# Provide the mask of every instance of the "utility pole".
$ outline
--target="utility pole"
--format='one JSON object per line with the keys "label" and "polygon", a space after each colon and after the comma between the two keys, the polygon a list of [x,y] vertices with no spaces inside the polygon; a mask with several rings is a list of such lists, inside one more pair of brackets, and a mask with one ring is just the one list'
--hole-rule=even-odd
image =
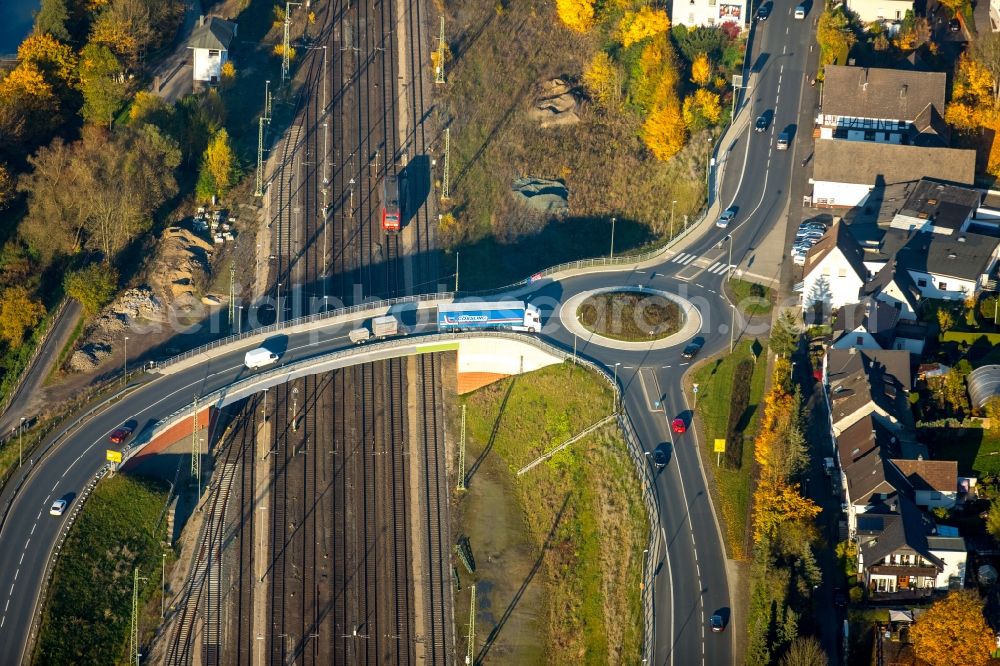
{"label": "utility pole", "polygon": [[166,553],[161,553],[162,557],[161,588],[161,620],[165,619],[165,563]]}
{"label": "utility pole", "polygon": [[138,666],[141,655],[139,653],[139,619],[138,596],[138,584],[140,580],[146,581],[147,578],[139,576],[139,570],[137,566],[134,571],[131,620],[129,665]]}
{"label": "utility pole", "polygon": [[[19,467],[23,466],[23,431],[26,417],[20,417],[19,434]],[[463,408],[463,420],[464,418],[464,406]],[[463,428],[464,426],[464,419],[463,421]]]}
{"label": "utility pole", "polygon": [[476,607],[476,584],[473,582],[470,592],[470,611],[468,627],[467,652],[465,663],[470,666],[474,663],[475,643],[475,629]]}
{"label": "utility pole", "polygon": [[292,422],[292,431],[297,433],[297,407],[298,387],[293,387],[292,392],[293,399]]}
{"label": "utility pole", "polygon": [[454,291],[456,295],[459,290],[459,263],[460,251],[456,250],[455,276],[455,282]]}
{"label": "utility pole", "polygon": [[441,200],[445,201],[449,199],[450,193],[450,127],[445,129],[445,151],[442,181],[441,196]]}
{"label": "utility pole", "polygon": [[437,53],[438,53],[436,72],[435,83],[440,84],[445,83],[444,70],[445,44],[445,20],[443,14],[440,18],[440,28],[439,41]]}
{"label": "utility pole", "polygon": [[674,214],[675,206],[677,202],[676,200],[672,200],[671,212],[670,223],[670,237],[673,238],[674,234]]}
{"label": "utility pole", "polygon": [[200,501],[201,487],[200,460],[201,451],[199,434],[198,415],[198,398],[195,394],[193,403],[194,405],[192,421],[191,467],[191,476],[197,478],[198,488],[198,493],[197,497]]}
{"label": "utility pole", "polygon": [[290,49],[289,36],[289,32],[291,23],[290,16],[290,10],[292,6],[301,6],[301,3],[293,2],[286,2],[283,38],[282,69],[282,84],[287,80],[290,66],[290,57],[289,53]]}
{"label": "utility pole", "polygon": [[466,405],[463,404],[462,409],[461,431],[460,442],[458,470],[458,490],[466,490],[465,467],[466,430]]}
{"label": "utility pole", "polygon": [[128,381],[127,376],[127,346],[128,336],[124,336],[124,345],[123,374],[123,385],[127,385]]}
{"label": "utility pole", "polygon": [[259,119],[256,180],[255,197],[263,197],[263,159],[265,132],[265,124],[269,124],[270,120],[270,103],[269,80],[265,80],[265,91],[264,110],[262,115]]}

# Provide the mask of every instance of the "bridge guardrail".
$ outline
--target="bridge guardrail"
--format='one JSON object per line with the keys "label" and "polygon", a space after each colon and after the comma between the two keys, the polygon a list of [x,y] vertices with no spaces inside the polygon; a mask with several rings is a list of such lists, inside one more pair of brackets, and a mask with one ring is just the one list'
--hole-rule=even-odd
{"label": "bridge guardrail", "polygon": [[[619,408],[623,397],[621,388],[603,366],[559,346],[530,335],[500,331],[485,331],[473,333],[441,333],[425,334],[370,343],[363,350],[369,352],[407,347],[414,347],[414,353],[420,353],[419,347],[425,344],[481,337],[511,339],[534,346],[557,358],[575,363],[594,371],[609,384],[614,392],[618,424],[641,486],[642,496],[649,522],[647,554],[643,567],[643,580],[642,595],[644,626],[643,654],[648,659],[652,657],[654,645],[653,579],[662,546],[659,539],[660,509],[653,487],[654,480],[645,454],[628,414]],[[271,378],[288,374],[316,364],[357,355],[359,348],[350,347],[258,373],[198,398],[199,408],[214,405],[226,395]],[[190,403],[161,420],[123,451],[122,465],[136,455],[152,440],[157,432],[166,430],[187,417],[194,404]]]}

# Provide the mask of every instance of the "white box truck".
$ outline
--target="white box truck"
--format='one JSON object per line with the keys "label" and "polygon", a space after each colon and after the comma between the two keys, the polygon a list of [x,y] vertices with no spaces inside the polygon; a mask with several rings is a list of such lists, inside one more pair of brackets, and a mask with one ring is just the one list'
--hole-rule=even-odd
{"label": "white box truck", "polygon": [[246,367],[252,370],[258,369],[276,363],[279,357],[268,349],[262,347],[251,350],[246,353],[244,363]]}
{"label": "white box truck", "polygon": [[399,331],[399,324],[397,319],[391,315],[377,317],[372,319],[372,333],[375,338],[380,338],[397,335]]}

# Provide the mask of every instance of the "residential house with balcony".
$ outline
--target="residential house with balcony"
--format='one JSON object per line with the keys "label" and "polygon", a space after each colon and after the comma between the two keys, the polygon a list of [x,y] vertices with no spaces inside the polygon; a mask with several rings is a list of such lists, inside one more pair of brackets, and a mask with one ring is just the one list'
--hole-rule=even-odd
{"label": "residential house with balcony", "polygon": [[856,536],[858,543],[858,572],[873,599],[925,598],[934,592],[960,587],[964,581],[967,555],[965,541],[960,537],[938,536],[933,521],[905,496],[900,494],[888,502],[858,518]]}

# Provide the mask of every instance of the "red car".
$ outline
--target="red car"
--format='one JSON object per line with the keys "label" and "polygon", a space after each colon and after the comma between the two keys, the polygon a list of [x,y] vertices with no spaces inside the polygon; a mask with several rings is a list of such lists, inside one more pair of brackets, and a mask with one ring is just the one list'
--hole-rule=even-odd
{"label": "red car", "polygon": [[109,441],[113,444],[121,444],[132,434],[133,430],[131,427],[123,426],[112,431],[109,437]]}
{"label": "red car", "polygon": [[683,419],[679,418],[675,418],[672,422],[672,428],[673,432],[678,434],[682,434],[686,432],[686,425]]}

